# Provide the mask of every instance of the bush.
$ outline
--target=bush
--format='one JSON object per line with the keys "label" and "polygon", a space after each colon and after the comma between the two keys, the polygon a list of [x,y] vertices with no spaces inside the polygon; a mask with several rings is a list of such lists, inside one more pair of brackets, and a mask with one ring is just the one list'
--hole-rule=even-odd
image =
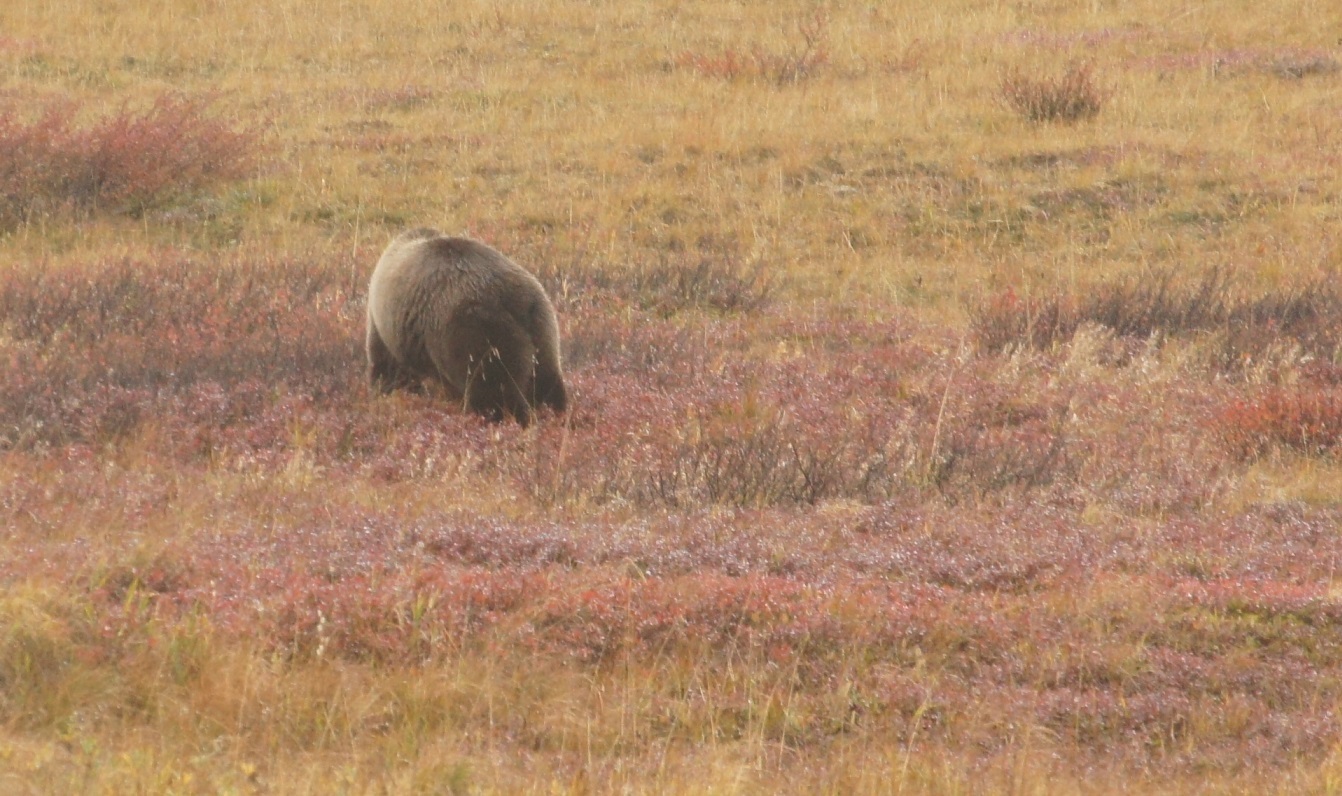
{"label": "bush", "polygon": [[1306,455],[1325,455],[1342,447],[1342,394],[1334,389],[1316,389],[1305,386],[1273,387],[1252,398],[1236,401],[1221,414],[1219,421],[1222,434],[1241,457],[1251,460],[1274,449],[1286,448]]}
{"label": "bush", "polygon": [[252,167],[257,146],[256,134],[236,129],[209,115],[209,101],[168,93],[155,100],[146,111],[137,112],[126,107],[84,129],[76,124],[81,111],[72,101],[48,105],[35,119],[25,120],[15,106],[0,108],[0,227],[14,226],[41,216],[68,211],[80,216],[101,212],[136,215],[228,179],[241,177]]}
{"label": "bush", "polygon": [[1010,71],[1000,82],[1000,94],[1006,105],[1031,121],[1040,122],[1074,122],[1092,118],[1098,114],[1109,95],[1108,91],[1098,86],[1095,80],[1092,67],[1087,63],[1071,66],[1061,77],[1036,79],[1025,76],[1017,68]]}
{"label": "bush", "polygon": [[770,82],[780,86],[800,82],[815,75],[830,60],[826,44],[828,20],[822,11],[817,11],[797,24],[797,33],[800,41],[786,52],[774,52],[757,45],[746,52],[729,48],[713,55],[685,50],[673,60],[677,68],[693,70],[703,76],[732,81],[742,78]]}
{"label": "bush", "polygon": [[1170,335],[1204,334],[1214,338],[1210,350],[1213,366],[1232,372],[1262,357],[1276,347],[1290,347],[1323,363],[1334,362],[1342,348],[1342,289],[1326,278],[1283,287],[1252,297],[1223,271],[1214,269],[1195,280],[1180,280],[1171,270],[1101,285],[1087,291],[1084,297],[1061,292],[1039,297],[1024,297],[1009,289],[987,300],[976,312],[971,324],[979,344],[989,352],[1020,346],[1042,348],[1070,341],[1082,325],[1097,324],[1130,341],[1144,341],[1157,334]]}

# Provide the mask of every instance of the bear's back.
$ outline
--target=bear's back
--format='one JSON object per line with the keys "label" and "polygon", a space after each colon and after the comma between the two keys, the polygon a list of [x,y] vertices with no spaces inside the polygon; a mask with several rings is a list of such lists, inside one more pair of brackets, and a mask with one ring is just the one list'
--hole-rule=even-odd
{"label": "bear's back", "polygon": [[448,237],[428,229],[416,229],[399,235],[386,250],[375,269],[369,288],[368,306],[371,319],[393,350],[399,350],[402,343],[413,344],[415,338],[441,331],[435,327],[447,326],[456,312],[468,308],[500,316],[527,317],[546,310],[543,288],[535,277],[501,253],[485,244],[468,238]]}

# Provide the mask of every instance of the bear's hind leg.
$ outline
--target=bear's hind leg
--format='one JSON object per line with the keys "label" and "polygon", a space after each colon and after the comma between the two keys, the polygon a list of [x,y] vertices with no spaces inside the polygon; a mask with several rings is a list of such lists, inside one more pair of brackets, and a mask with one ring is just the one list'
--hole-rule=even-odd
{"label": "bear's hind leg", "polygon": [[534,405],[548,405],[557,412],[562,414],[568,410],[568,398],[565,383],[557,371],[552,367],[548,367],[544,361],[537,363],[534,382],[532,399]]}
{"label": "bear's hind leg", "polygon": [[397,389],[417,389],[420,385],[420,379],[398,362],[381,338],[370,319],[367,326],[366,350],[369,366],[369,376],[371,384],[380,392],[385,394]]}
{"label": "bear's hind leg", "polygon": [[532,383],[530,358],[508,357],[509,352],[492,349],[479,370],[473,385],[479,388],[468,393],[468,402],[473,410],[501,418],[512,417],[524,427],[529,425],[533,417],[532,405],[527,398]]}
{"label": "bear's hind leg", "polygon": [[528,400],[532,388],[534,347],[529,338],[515,325],[494,320],[481,313],[468,313],[461,316],[453,329],[429,345],[429,355],[444,380],[459,388],[465,408],[496,422],[510,416],[526,427],[532,419],[532,408]]}

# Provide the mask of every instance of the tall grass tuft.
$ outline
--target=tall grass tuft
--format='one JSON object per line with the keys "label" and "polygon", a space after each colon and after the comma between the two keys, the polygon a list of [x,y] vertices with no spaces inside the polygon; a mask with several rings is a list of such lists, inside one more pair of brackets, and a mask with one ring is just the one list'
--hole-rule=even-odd
{"label": "tall grass tuft", "polygon": [[1016,68],[1007,73],[1000,82],[999,93],[1006,105],[1030,121],[1071,123],[1091,119],[1098,114],[1109,97],[1109,92],[1097,83],[1091,64],[1075,64],[1059,77],[1031,78]]}

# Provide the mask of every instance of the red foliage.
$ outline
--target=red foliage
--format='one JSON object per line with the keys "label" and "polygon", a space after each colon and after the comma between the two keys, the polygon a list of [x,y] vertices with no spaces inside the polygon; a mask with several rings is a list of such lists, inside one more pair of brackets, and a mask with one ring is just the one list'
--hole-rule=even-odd
{"label": "red foliage", "polygon": [[1239,455],[1252,458],[1278,448],[1285,448],[1309,455],[1322,455],[1331,453],[1342,447],[1342,391],[1334,387],[1319,387],[1304,384],[1290,387],[1270,387],[1249,398],[1237,400],[1221,412],[1216,422],[1221,433]]}
{"label": "red foliage", "polygon": [[[724,511],[710,507],[676,513],[515,518],[467,511],[423,513],[399,505],[368,507],[356,493],[363,474],[332,469],[318,488],[284,492],[284,506],[239,504],[234,494],[198,506],[210,519],[190,536],[146,552],[51,538],[50,524],[100,523],[106,512],[153,521],[181,481],[175,473],[119,469],[73,445],[50,468],[66,474],[56,487],[42,468],[0,486],[0,523],[16,536],[15,559],[0,562],[2,582],[39,577],[75,604],[68,618],[73,656],[88,665],[132,663],[174,633],[190,633],[203,618],[219,643],[250,646],[273,660],[338,659],[395,667],[432,666],[476,654],[634,668],[690,659],[697,673],[720,665],[783,680],[799,705],[831,695],[836,682],[851,696],[845,720],[876,732],[907,732],[910,717],[921,716],[920,735],[960,738],[965,725],[982,729],[984,744],[1002,744],[1004,728],[1026,721],[1109,760],[1147,766],[1295,761],[1330,750],[1340,729],[1327,707],[1337,700],[1342,607],[1327,587],[1342,549],[1338,508],[1263,506],[1233,516],[1165,515],[1158,519],[1098,521],[1027,492],[1000,505],[945,502],[912,496],[863,507]],[[804,738],[844,730],[826,725],[806,725]]]}
{"label": "red foliage", "polygon": [[800,43],[785,52],[774,52],[757,45],[745,52],[730,48],[714,54],[686,51],[676,56],[674,63],[679,68],[690,69],[703,76],[732,81],[743,78],[761,80],[781,85],[796,83],[813,76],[828,62],[829,56],[826,44],[828,20],[823,10],[816,10],[811,16],[799,22],[797,28]]}
{"label": "red foliage", "polygon": [[[0,286],[0,310],[9,320],[11,378],[0,384],[0,444],[23,449],[109,442],[149,428],[172,459],[270,469],[287,465],[299,439],[314,465],[398,480],[477,472],[503,475],[543,502],[579,500],[692,509],[703,505],[760,506],[815,504],[836,498],[875,502],[931,491],[956,501],[1030,493],[1075,500],[1116,499],[1140,476],[1165,495],[1141,495],[1141,506],[1199,505],[1215,465],[1194,451],[1145,446],[1142,437],[1091,434],[1088,412],[1107,412],[1097,428],[1112,428],[1116,415],[1162,421],[1171,432],[1203,422],[1191,410],[1206,402],[1195,390],[1178,396],[1181,414],[1160,409],[1177,384],[1157,391],[1135,385],[1115,406],[1112,387],[1038,378],[1053,365],[1042,358],[1023,369],[992,357],[960,359],[936,353],[937,336],[899,321],[876,324],[829,319],[791,320],[751,298],[706,308],[688,301],[700,292],[677,287],[655,309],[612,311],[608,277],[571,281],[562,303],[566,365],[578,400],[566,430],[547,422],[536,436],[513,435],[464,415],[434,396],[369,403],[363,375],[361,281],[351,284],[346,257],[213,263],[169,255],[154,263],[121,261],[95,267],[13,276]],[[714,276],[706,282],[739,297],[742,286]],[[791,353],[775,353],[762,339],[776,340]]]}
{"label": "red foliage", "polygon": [[67,210],[82,214],[101,211],[136,214],[223,181],[243,176],[253,165],[258,148],[257,135],[238,130],[211,115],[208,100],[167,93],[153,102],[148,109],[138,112],[126,107],[86,128],[76,126],[81,110],[72,102],[48,105],[35,119],[26,120],[16,107],[0,108],[0,227],[25,222],[34,217]]}
{"label": "red foliage", "polygon": [[8,277],[0,286],[0,308],[11,336],[9,378],[0,384],[0,444],[6,447],[108,441],[151,421],[162,426],[188,455],[206,453],[223,429],[245,430],[255,440],[290,437],[294,407],[286,407],[278,416],[266,411],[270,403],[303,402],[358,384],[357,310],[351,308],[346,277],[328,263],[263,260],[244,264],[211,263],[167,256],[157,263],[118,261],[83,271],[71,269]]}
{"label": "red foliage", "polygon": [[[15,477],[0,481],[0,519],[10,556],[0,558],[0,585],[37,579],[68,598],[74,660],[127,663],[173,633],[205,632],[281,660],[340,659],[394,666],[432,665],[462,654],[533,656],[593,665],[731,664],[785,679],[798,700],[823,700],[838,682],[852,695],[839,723],[798,729],[817,735],[857,727],[956,736],[966,724],[983,728],[989,747],[1016,721],[1147,766],[1195,738],[1200,750],[1188,760],[1291,759],[1331,748],[1339,731],[1326,706],[1338,700],[1339,605],[1327,589],[1342,551],[1336,506],[1260,505],[1230,515],[1207,510],[1238,467],[1224,442],[1334,451],[1342,403],[1331,366],[1307,367],[1292,390],[1164,372],[1157,380],[1138,367],[1070,368],[1062,347],[1022,345],[1009,357],[964,346],[954,333],[901,319],[855,322],[839,312],[788,315],[716,262],[681,280],[653,269],[574,274],[559,302],[575,411],[527,429],[487,423],[433,396],[374,397],[364,384],[361,267],[346,255],[224,261],[167,253],[154,261],[112,261],[78,269],[9,274],[0,285],[8,378],[0,382],[0,441]],[[477,484],[518,497],[518,513],[472,510],[438,494]],[[1151,318],[1195,320],[1168,309],[1218,305],[1158,300],[1113,316],[1137,329]],[[82,538],[94,528],[126,529],[126,546]],[[1006,295],[1000,308],[1013,323],[1023,315],[1022,298]],[[1274,315],[1280,328],[1305,329],[1304,313]],[[428,496],[425,501],[380,501],[380,492]]]}

